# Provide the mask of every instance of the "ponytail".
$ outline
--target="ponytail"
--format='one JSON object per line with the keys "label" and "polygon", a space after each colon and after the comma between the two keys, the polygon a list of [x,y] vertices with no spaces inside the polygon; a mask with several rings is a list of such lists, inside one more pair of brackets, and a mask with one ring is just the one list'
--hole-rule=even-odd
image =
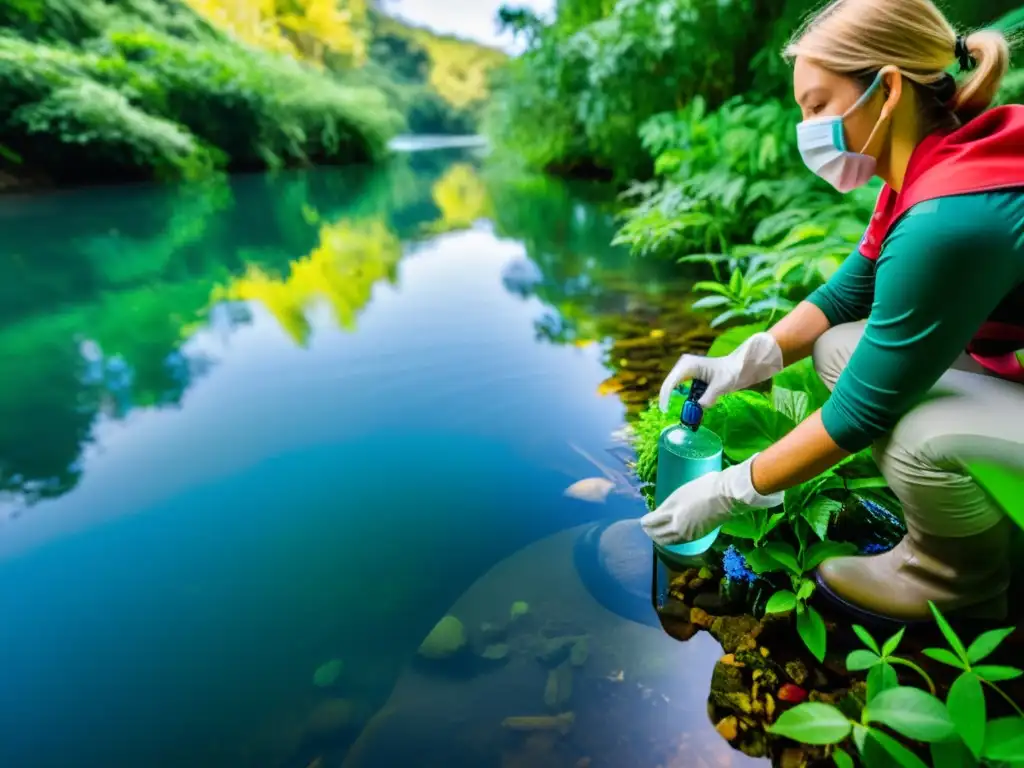
{"label": "ponytail", "polygon": [[[961,122],[966,122],[988,109],[994,100],[1004,77],[1009,69],[1010,59],[1010,45],[1003,33],[996,30],[986,29],[971,34],[965,38],[958,38],[965,48],[961,57],[961,67],[971,70],[969,76],[960,83],[951,104]],[[963,67],[967,62],[963,60],[969,57],[970,62],[967,67]]]}

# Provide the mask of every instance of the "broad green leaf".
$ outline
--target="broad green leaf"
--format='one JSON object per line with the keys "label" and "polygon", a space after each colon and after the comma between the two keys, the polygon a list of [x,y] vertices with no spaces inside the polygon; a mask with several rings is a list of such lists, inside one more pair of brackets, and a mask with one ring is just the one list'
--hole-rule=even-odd
{"label": "broad green leaf", "polygon": [[783,613],[795,609],[797,604],[797,597],[793,592],[787,591],[782,591],[774,593],[766,604],[765,613]]}
{"label": "broad green leaf", "polygon": [[754,511],[750,510],[745,510],[730,518],[722,527],[722,533],[739,538],[754,540],[758,538],[760,534],[760,527],[754,517]]}
{"label": "broad green leaf", "polygon": [[853,726],[852,739],[858,750],[863,756],[867,746],[867,741],[868,729],[859,724],[855,723]]}
{"label": "broad green leaf", "polygon": [[823,662],[825,656],[827,639],[825,626],[822,617],[814,608],[806,605],[806,610],[797,614],[797,630],[806,647],[819,662]]}
{"label": "broad green leaf", "polygon": [[986,759],[996,761],[1019,762],[1024,760],[1024,718],[1016,717],[997,718],[987,724],[983,753]]}
{"label": "broad green leaf", "polygon": [[882,661],[870,669],[867,676],[867,698],[868,702],[872,701],[879,692],[897,687],[899,683],[897,674],[894,668],[887,662]]}
{"label": "broad green leaf", "polygon": [[766,524],[763,532],[761,538],[768,535],[773,530],[785,519],[785,512],[777,512],[770,516]]}
{"label": "broad green leaf", "polygon": [[969,664],[966,651],[960,639],[939,610],[930,600],[929,605],[936,622],[947,641],[954,652],[965,666]]}
{"label": "broad green leaf", "polygon": [[725,453],[733,462],[741,462],[772,445],[792,430],[795,425],[791,420],[773,409],[767,397],[759,392],[741,391],[726,395],[717,401],[715,407],[705,412],[705,425],[722,439]]}
{"label": "broad green leaf", "polygon": [[944,704],[932,695],[920,689],[910,687],[900,686],[880,692],[865,709],[865,722],[869,722],[882,724],[909,738],[926,742],[931,742],[947,739],[954,731],[954,725]]}
{"label": "broad green leaf", "polygon": [[976,664],[988,656],[1010,635],[1015,631],[1014,627],[1001,629],[991,630],[980,635],[971,643],[967,650],[967,657],[970,664],[972,665]]}
{"label": "broad green leaf", "polygon": [[708,357],[721,357],[731,353],[750,337],[767,329],[767,325],[763,323],[737,326],[723,331],[714,341],[708,351]]}
{"label": "broad green leaf", "polygon": [[744,554],[747,564],[754,573],[759,575],[770,572],[784,570],[784,567],[779,563],[762,547],[757,547]]}
{"label": "broad green leaf", "polygon": [[1003,666],[982,665],[972,668],[974,673],[980,678],[989,682],[997,682],[1015,679],[1024,675],[1023,671],[1013,667]]}
{"label": "broad green leaf", "polygon": [[906,627],[902,627],[891,637],[887,640],[883,646],[882,653],[883,656],[890,656],[894,654],[898,647],[904,635]]}
{"label": "broad green leaf", "polygon": [[936,742],[930,745],[930,753],[932,760],[932,768],[976,768],[980,765],[978,760],[967,747],[958,735],[941,742]]}
{"label": "broad green leaf", "polygon": [[809,397],[806,393],[775,386],[771,391],[773,407],[797,424],[801,422],[810,414],[809,405]]}
{"label": "broad green leaf", "polygon": [[766,552],[775,560],[790,570],[794,575],[802,575],[802,570],[798,561],[795,549],[789,544],[782,542],[772,541],[765,545]]}
{"label": "broad green leaf", "polygon": [[[826,541],[829,525],[842,509],[844,505],[838,501],[819,494],[811,500],[803,509],[802,515],[819,539]],[[852,552],[856,552],[856,547],[852,547]]]}
{"label": "broad green leaf", "polygon": [[812,596],[816,588],[816,582],[810,579],[802,579],[796,596],[798,602],[804,602]]}
{"label": "broad green leaf", "polygon": [[929,768],[926,764],[911,751],[887,734],[877,729],[871,729],[869,738],[876,740],[890,756],[894,758],[901,767],[905,768]]}
{"label": "broad green leaf", "polygon": [[859,649],[853,651],[847,656],[846,665],[848,671],[852,672],[861,671],[872,668],[880,662],[881,658],[872,651]]}
{"label": "broad green leaf", "polygon": [[857,553],[857,548],[854,544],[847,542],[823,541],[813,545],[806,553],[804,559],[804,572],[810,571],[826,560],[835,557],[851,555]]}
{"label": "broad green leaf", "polygon": [[960,737],[975,756],[981,756],[986,734],[986,704],[981,682],[975,675],[969,672],[964,672],[957,678],[949,689],[946,704],[950,716]]}
{"label": "broad green leaf", "polygon": [[863,626],[854,624],[852,628],[854,632],[858,637],[866,646],[877,654],[881,655],[881,651],[879,645],[870,634]]}
{"label": "broad green leaf", "polygon": [[960,669],[965,669],[964,664],[950,651],[946,649],[936,648],[928,648],[921,651],[924,655],[938,662]]}
{"label": "broad green leaf", "polygon": [[808,357],[782,370],[772,379],[773,385],[796,391],[807,393],[809,400],[808,404],[809,412],[814,412],[824,405],[830,397],[830,393],[815,371],[812,358]]}
{"label": "broad green leaf", "polygon": [[828,745],[840,743],[849,735],[852,725],[849,719],[834,706],[818,702],[806,702],[783,712],[775,723],[766,729],[771,733],[790,738],[800,743],[818,745]]}
{"label": "broad green leaf", "polygon": [[855,765],[853,760],[850,755],[841,749],[836,749],[833,755],[833,759],[837,768],[854,768]]}

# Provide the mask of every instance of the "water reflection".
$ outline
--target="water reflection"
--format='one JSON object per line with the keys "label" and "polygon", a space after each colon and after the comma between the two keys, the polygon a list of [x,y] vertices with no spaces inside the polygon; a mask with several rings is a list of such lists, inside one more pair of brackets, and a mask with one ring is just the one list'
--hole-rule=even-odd
{"label": "water reflection", "polygon": [[[446,650],[464,665],[490,652],[491,664],[472,666],[474,675],[458,674],[435,658],[418,657],[403,670],[387,703],[371,720],[342,766],[358,768],[411,764],[462,767],[496,765],[536,768],[578,766],[658,766],[682,768],[756,764],[719,739],[707,717],[707,694],[711,670],[722,649],[708,634],[697,635],[687,645],[683,664],[678,643],[659,629],[621,619],[598,603],[575,571],[573,552],[588,532],[585,525],[547,537],[517,552],[492,567],[452,604],[443,621],[461,629],[464,635],[450,639]],[[650,546],[641,545],[636,553],[648,566],[644,575],[649,585]]]}
{"label": "water reflection", "polygon": [[[461,152],[421,153],[400,158],[390,168],[251,176],[186,190],[147,187],[100,190],[12,202],[0,226],[0,355],[6,374],[0,390],[0,602],[6,671],[0,695],[0,763],[34,768],[140,764],[151,766],[306,766],[321,753],[340,758],[362,725],[399,693],[417,646],[473,582],[504,558],[513,565],[471,600],[489,604],[465,613],[473,628],[514,596],[608,639],[617,656],[594,655],[603,671],[584,683],[571,755],[599,760],[609,728],[583,700],[603,701],[608,664],[637,669],[677,645],[655,629],[597,609],[575,571],[571,538],[557,536],[590,520],[637,516],[636,494],[610,493],[603,504],[563,495],[568,485],[597,473],[625,414],[621,400],[607,395],[609,335],[622,339],[615,317],[647,322],[651,298],[679,291],[608,245],[611,217],[599,203],[546,181],[504,178]],[[515,717],[540,694],[524,680],[488,677],[492,711]],[[404,745],[452,743],[461,715],[430,736],[431,718],[412,716]],[[696,643],[685,701],[695,712],[711,671]],[[313,682],[316,669],[339,659],[341,689],[328,691]],[[622,722],[643,720],[643,703],[630,695],[612,708]],[[674,742],[649,722],[643,736],[660,751]],[[463,712],[482,692],[444,693]],[[706,725],[671,725],[705,744]],[[519,551],[544,538],[549,549]],[[479,725],[502,734],[500,719]]]}

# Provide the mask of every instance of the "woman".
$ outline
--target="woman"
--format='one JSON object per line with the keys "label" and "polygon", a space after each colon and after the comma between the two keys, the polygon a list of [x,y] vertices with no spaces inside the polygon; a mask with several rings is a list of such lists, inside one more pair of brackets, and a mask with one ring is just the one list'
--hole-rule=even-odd
{"label": "woman", "polygon": [[[894,550],[877,556],[835,558],[820,565],[817,579],[823,591],[853,611],[907,622],[930,618],[929,600],[943,610],[996,621],[1006,617],[1011,523],[965,470],[965,462],[982,458],[1024,468],[1024,370],[1013,352],[1024,347],[1024,106],[988,108],[1008,67],[1009,45],[998,31],[982,31],[960,38],[930,0],[837,0],[808,22],[785,52],[794,65],[794,94],[805,118],[796,133],[806,166],[844,193],[879,176],[885,183],[863,240],[831,279],[767,332],[756,335],[727,357],[712,359],[684,354],[662,385],[661,408],[678,382],[696,377],[710,384],[700,404],[710,407],[720,395],[753,385],[809,355],[832,394],[827,404],[770,448],[750,460],[686,484],[641,521],[651,539],[666,544],[696,539],[722,524],[740,503],[762,507],[778,505],[785,490],[811,479],[850,454],[871,445],[881,471],[904,506],[908,534]],[[944,71],[956,62],[967,75],[959,82]]]}

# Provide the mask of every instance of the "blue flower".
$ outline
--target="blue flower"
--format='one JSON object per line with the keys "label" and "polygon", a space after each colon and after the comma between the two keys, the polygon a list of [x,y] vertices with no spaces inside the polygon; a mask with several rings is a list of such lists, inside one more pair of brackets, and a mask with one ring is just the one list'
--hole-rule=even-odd
{"label": "blue flower", "polygon": [[736,550],[734,546],[730,545],[723,554],[723,558],[722,563],[724,572],[728,578],[737,581],[745,581],[748,583],[752,583],[757,579],[757,575],[749,568],[743,555]]}

